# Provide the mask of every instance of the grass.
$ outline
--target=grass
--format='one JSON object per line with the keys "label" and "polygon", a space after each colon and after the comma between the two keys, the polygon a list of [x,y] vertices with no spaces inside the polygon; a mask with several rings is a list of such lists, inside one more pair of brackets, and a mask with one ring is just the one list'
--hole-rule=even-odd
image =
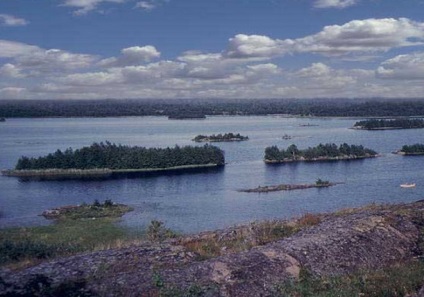
{"label": "grass", "polygon": [[418,291],[421,287],[424,276],[424,262],[420,261],[412,261],[405,263],[396,265],[385,269],[361,271],[350,275],[329,277],[317,278],[312,277],[306,270],[302,270],[299,280],[291,280],[276,286],[274,296],[309,297],[349,297],[356,296],[379,297],[402,297]]}
{"label": "grass", "polygon": [[221,237],[215,236],[211,236],[180,243],[189,250],[196,253],[200,256],[200,259],[207,259],[230,253],[235,253],[248,250],[253,247],[267,244],[290,236],[305,228],[321,223],[321,217],[318,215],[307,213],[293,222],[280,221],[276,220],[259,222],[250,224],[248,228],[241,228],[232,233],[234,235]]}
{"label": "grass", "polygon": [[53,258],[59,256],[71,255],[76,253],[103,249],[115,247],[120,247],[142,238],[143,234],[132,232],[115,224],[115,219],[107,218],[102,218],[91,220],[61,220],[51,225],[26,228],[14,228],[0,229],[0,265],[11,264],[16,267],[28,265],[40,260]]}
{"label": "grass", "polygon": [[64,220],[78,220],[82,219],[105,218],[116,218],[120,217],[126,213],[134,209],[126,205],[113,203],[111,200],[107,200],[102,204],[96,199],[93,204],[84,204],[77,206],[67,206],[45,211],[42,215],[47,219]]}

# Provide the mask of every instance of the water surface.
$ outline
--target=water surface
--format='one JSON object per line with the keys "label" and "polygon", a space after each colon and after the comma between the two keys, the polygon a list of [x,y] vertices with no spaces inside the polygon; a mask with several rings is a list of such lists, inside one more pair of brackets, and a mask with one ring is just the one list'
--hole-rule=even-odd
{"label": "water surface", "polygon": [[[20,155],[35,156],[45,155],[58,149],[76,148],[107,140],[117,143],[150,147],[164,147],[177,145],[198,145],[190,140],[198,134],[214,134],[232,132],[249,136],[249,142],[213,143],[225,151],[227,164],[224,169],[204,173],[163,175],[149,177],[106,180],[64,181],[23,181],[16,178],[0,176],[0,227],[19,226],[50,223],[38,215],[45,209],[65,205],[109,199],[132,206],[136,209],[123,217],[121,224],[141,229],[153,219],[162,220],[170,227],[181,232],[193,232],[215,229],[255,220],[278,218],[288,218],[308,212],[324,212],[376,202],[381,203],[408,202],[424,199],[424,157],[404,157],[390,154],[405,144],[423,143],[423,130],[362,131],[349,129],[356,120],[335,118],[326,119],[290,118],[274,116],[230,117],[216,116],[201,120],[169,120],[165,117],[80,118],[10,119],[0,125],[0,169],[13,168]],[[294,142],[300,149],[326,142],[360,144],[382,153],[383,157],[357,161],[288,164],[270,166],[263,163],[264,147],[272,145],[286,147]],[[285,183],[313,183],[317,178],[344,183],[331,188],[265,193],[240,193],[238,189]],[[399,185],[405,182],[417,182],[416,189],[401,189]],[[281,139],[285,133],[294,137],[288,140]]]}

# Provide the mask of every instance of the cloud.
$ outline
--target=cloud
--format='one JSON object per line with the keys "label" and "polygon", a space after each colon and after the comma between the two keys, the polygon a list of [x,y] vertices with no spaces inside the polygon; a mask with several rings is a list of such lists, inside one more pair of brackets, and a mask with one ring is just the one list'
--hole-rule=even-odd
{"label": "cloud", "polygon": [[311,53],[320,54],[326,56],[333,56],[356,55],[355,59],[359,59],[358,55],[377,52],[387,51],[393,48],[424,45],[424,23],[417,22],[404,18],[397,19],[389,18],[383,19],[376,19],[354,20],[342,25],[333,25],[324,27],[322,31],[302,38],[281,40],[262,35],[251,35],[239,34],[230,39],[227,48],[222,54],[224,58],[239,59],[255,59],[259,60],[267,59],[288,54],[303,53]]}
{"label": "cloud", "polygon": [[239,34],[234,37],[229,39],[229,43],[226,51],[225,52],[225,56],[231,58],[267,58],[284,54],[289,50],[292,44],[292,40],[287,40],[283,41],[278,39],[274,40],[267,36],[259,35],[251,35]]}
{"label": "cloud", "polygon": [[24,76],[19,68],[12,64],[8,63],[0,67],[0,77],[9,78],[23,78]]}
{"label": "cloud", "polygon": [[121,51],[121,56],[104,59],[99,62],[99,65],[105,67],[116,67],[132,65],[138,65],[143,63],[148,62],[154,59],[159,58],[161,53],[153,46],[149,45],[141,47],[137,46],[126,48]]}
{"label": "cloud", "polygon": [[29,45],[22,43],[11,41],[4,40],[0,40],[0,58],[12,58],[24,55],[28,55],[32,53],[40,50],[40,48],[36,46]]}
{"label": "cloud", "polygon": [[342,25],[338,25],[326,26],[320,33],[295,40],[293,50],[297,52],[310,52],[328,55],[341,55],[358,52],[367,52],[386,51],[392,48],[411,46],[422,45],[424,40],[424,23],[415,22],[405,18],[396,19],[390,18],[379,19],[354,20]]}
{"label": "cloud", "polygon": [[395,79],[408,80],[424,80],[424,52],[418,52],[416,53],[400,55],[383,62],[379,68],[376,71],[377,76],[380,78]]}
{"label": "cloud", "polygon": [[317,8],[336,8],[341,9],[349,7],[355,5],[360,1],[358,0],[316,0],[314,3],[314,7]]}
{"label": "cloud", "polygon": [[79,70],[92,66],[98,59],[96,56],[74,53],[58,49],[50,49],[46,50],[36,46],[29,45],[22,43],[4,40],[0,40],[0,58],[12,59],[11,63],[6,64],[10,72],[12,66],[20,70],[22,76],[25,72],[29,75],[33,76],[42,73],[50,73]]}
{"label": "cloud", "polygon": [[114,3],[123,3],[127,0],[65,0],[63,6],[73,7],[77,9],[74,12],[75,15],[83,15],[91,11],[96,9],[99,5],[105,2]]}
{"label": "cloud", "polygon": [[0,14],[0,26],[24,26],[28,24],[29,22],[24,19],[20,18],[10,15],[4,14]]}

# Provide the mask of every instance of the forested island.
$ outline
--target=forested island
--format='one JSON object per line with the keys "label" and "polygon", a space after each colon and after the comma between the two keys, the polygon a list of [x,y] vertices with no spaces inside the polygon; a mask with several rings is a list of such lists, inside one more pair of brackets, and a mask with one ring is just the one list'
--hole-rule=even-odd
{"label": "forested island", "polygon": [[224,115],[263,115],[282,114],[299,116],[326,117],[338,116],[343,117],[386,117],[409,116],[424,116],[424,101],[420,99],[385,100],[381,99],[346,99],[340,98],[336,100],[328,99],[206,99],[199,100],[193,99],[159,99],[151,100],[147,99],[93,100],[0,100],[0,117],[10,118],[17,117],[25,118],[46,117],[101,117],[124,116],[167,116],[171,118],[193,118],[193,116]]}
{"label": "forested island", "polygon": [[320,144],[315,147],[310,147],[303,150],[299,150],[296,145],[292,144],[286,149],[280,149],[276,146],[267,147],[265,150],[265,155],[264,159],[265,163],[279,163],[303,161],[321,161],[344,160],[362,159],[365,158],[375,157],[379,154],[372,149],[365,148],[361,145],[351,145],[344,143],[338,146],[333,143],[328,143],[326,144]]}
{"label": "forested island", "polygon": [[402,118],[400,119],[372,119],[361,121],[356,122],[354,125],[354,129],[371,130],[379,130],[402,129],[409,129],[424,128],[424,119],[408,118]]}
{"label": "forested island", "polygon": [[148,148],[136,146],[118,145],[107,141],[104,143],[94,143],[90,146],[74,150],[70,148],[64,151],[58,150],[43,157],[33,158],[22,156],[17,163],[14,170],[6,170],[1,172],[5,175],[14,176],[49,175],[106,175],[111,173],[128,172],[144,172],[191,168],[198,167],[223,166],[225,163],[224,152],[218,148],[207,144],[201,147],[189,146],[169,148]]}
{"label": "forested island", "polygon": [[219,134],[215,135],[215,134],[208,136],[202,135],[198,135],[194,138],[192,140],[196,142],[224,142],[241,141],[245,141],[249,139],[249,137],[247,136],[243,136],[238,133],[237,134],[231,133],[227,133],[223,134]]}
{"label": "forested island", "polygon": [[394,153],[396,153],[402,155],[407,155],[405,156],[412,155],[424,155],[424,144],[422,144],[416,143],[418,144],[409,145],[405,145],[398,151]]}

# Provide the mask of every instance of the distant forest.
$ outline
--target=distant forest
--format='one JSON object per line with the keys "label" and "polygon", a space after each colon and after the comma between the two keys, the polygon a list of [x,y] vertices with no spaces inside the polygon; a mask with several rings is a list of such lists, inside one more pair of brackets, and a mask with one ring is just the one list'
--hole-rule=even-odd
{"label": "distant forest", "polygon": [[102,143],[94,143],[90,146],[74,150],[70,148],[64,151],[59,150],[46,156],[37,158],[29,158],[24,156],[19,159],[15,168],[17,170],[52,169],[97,169],[101,168],[114,169],[137,169],[166,168],[178,166],[193,165],[203,165],[208,164],[225,165],[224,152],[215,146],[207,145],[200,147],[186,146],[182,147],[176,146],[173,148],[147,148],[143,147],[118,145],[108,142]]}
{"label": "distant forest", "polygon": [[15,117],[100,117],[123,116],[168,116],[172,118],[178,118],[180,114],[184,117],[204,115],[255,115],[282,114],[306,116],[334,116],[383,117],[408,116],[424,116],[424,100],[412,99],[406,100],[323,99],[242,99],[237,100],[211,99],[174,99],[154,99],[138,100],[17,100],[0,100],[0,117],[10,118]]}

